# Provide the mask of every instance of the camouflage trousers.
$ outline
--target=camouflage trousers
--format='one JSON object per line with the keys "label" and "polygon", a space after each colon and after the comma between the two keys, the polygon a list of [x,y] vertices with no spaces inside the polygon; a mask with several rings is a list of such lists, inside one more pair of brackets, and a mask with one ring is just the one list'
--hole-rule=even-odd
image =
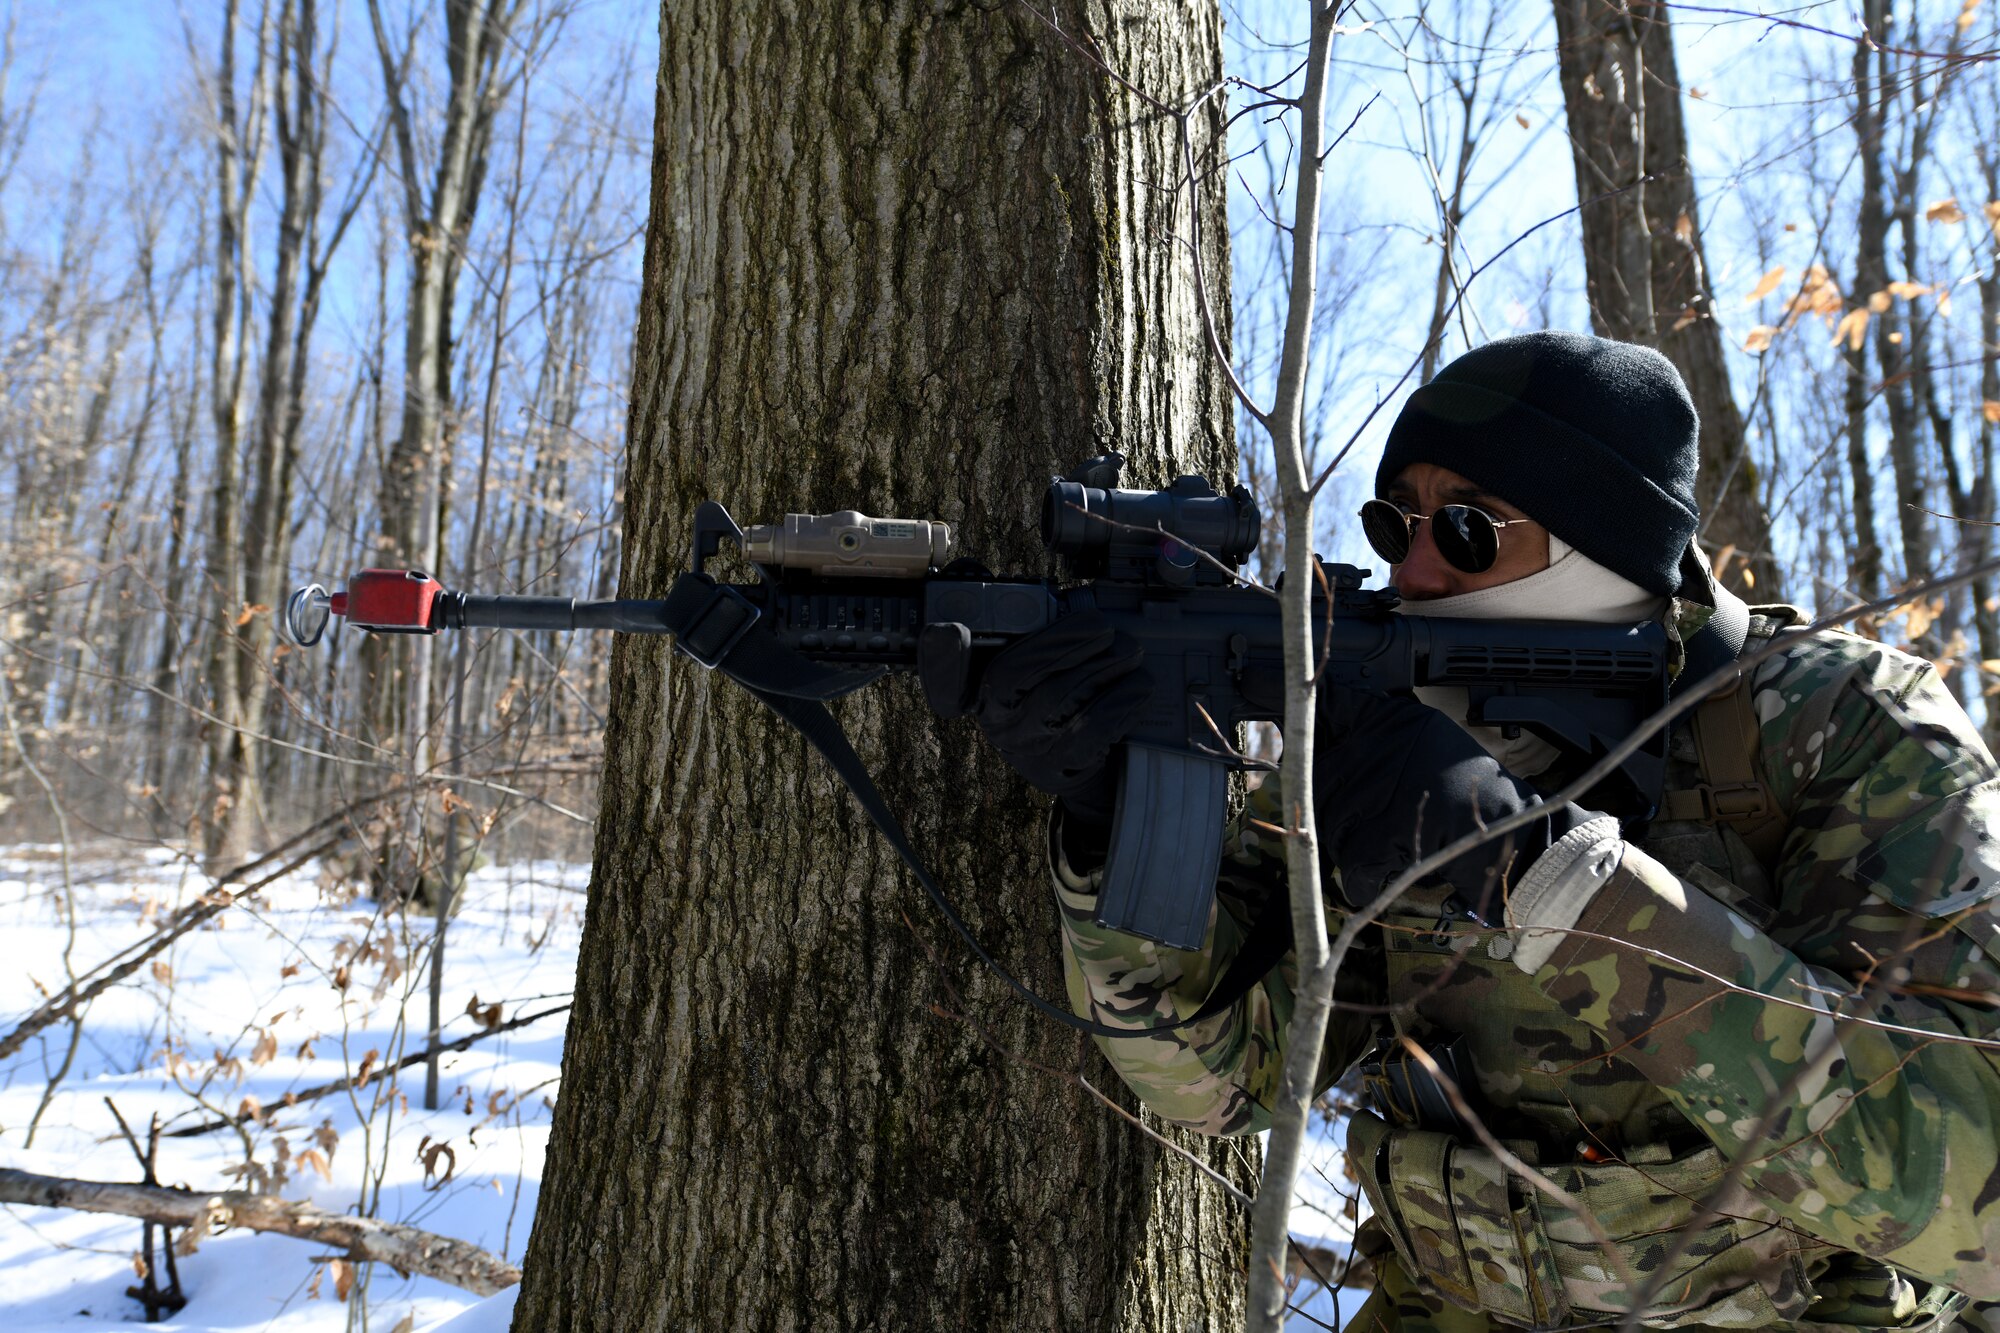
{"label": "camouflage trousers", "polygon": [[[1343,1321],[1341,1333],[1510,1333],[1518,1327],[1483,1312],[1463,1309],[1421,1289],[1387,1247],[1371,1259],[1377,1286],[1357,1312]],[[1850,1290],[1816,1303],[1805,1319],[1772,1323],[1771,1330],[1872,1329],[1940,1333],[1959,1324],[1948,1306],[1956,1303],[1936,1299],[1918,1302],[1913,1309],[1908,1299],[1862,1290]],[[1965,1328],[2000,1333],[2000,1318],[1980,1319],[1977,1306],[1964,1321]],[[1570,1328],[1615,1327],[1615,1316],[1608,1323],[1567,1323]],[[1700,1333],[1703,1326],[1682,1326]],[[2000,1305],[1985,1308],[2000,1314]]]}

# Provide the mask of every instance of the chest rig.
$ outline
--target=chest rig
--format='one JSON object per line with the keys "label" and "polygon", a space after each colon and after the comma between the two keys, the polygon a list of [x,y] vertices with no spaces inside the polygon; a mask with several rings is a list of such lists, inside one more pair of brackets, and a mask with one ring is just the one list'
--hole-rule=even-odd
{"label": "chest rig", "polygon": [[[1362,1066],[1367,1103],[1348,1122],[1347,1151],[1375,1214],[1355,1236],[1359,1252],[1396,1263],[1423,1289],[1498,1326],[1544,1329],[1612,1324],[1627,1314],[1631,1274],[1651,1274],[1666,1258],[1669,1239],[1694,1228],[1659,1295],[1637,1321],[1645,1327],[1851,1332],[1856,1302],[1875,1312],[1870,1327],[1914,1331],[1949,1327],[1964,1299],[1944,1287],[1923,1288],[1885,1264],[1803,1237],[1748,1200],[1722,1217],[1698,1209],[1728,1167],[1720,1152],[1664,1095],[1622,1064],[1593,1030],[1552,1009],[1511,961],[1509,938],[1415,893],[1382,926],[1389,998],[1408,1001],[1412,1015],[1396,1023],[1453,1080],[1506,1152],[1531,1165],[1579,1206],[1575,1211],[1529,1187],[1463,1123],[1437,1083],[1390,1043]],[[1762,928],[1775,914],[1774,880],[1789,825],[1768,784],[1748,671],[1698,703],[1668,738],[1666,788],[1658,814],[1634,843],[1671,870]],[[1737,645],[1752,650],[1804,618],[1790,606],[1751,608]],[[1696,679],[1720,664],[1688,664]]]}

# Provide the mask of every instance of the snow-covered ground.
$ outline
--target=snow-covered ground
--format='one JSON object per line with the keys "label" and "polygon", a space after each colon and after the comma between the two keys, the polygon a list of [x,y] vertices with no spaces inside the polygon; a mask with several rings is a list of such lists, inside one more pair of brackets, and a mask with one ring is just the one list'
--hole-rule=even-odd
{"label": "snow-covered ground", "polygon": [[[443,1058],[439,1111],[422,1111],[423,1066],[371,1078],[365,1089],[287,1105],[285,1095],[388,1066],[423,1047],[430,921],[422,912],[409,921],[326,885],[308,868],[228,910],[89,1005],[72,1060],[70,1025],[55,1023],[0,1065],[0,1165],[55,1176],[127,1182],[141,1178],[107,1098],[143,1142],[155,1113],[170,1132],[258,1104],[264,1117],[241,1135],[230,1129],[160,1140],[159,1180],[204,1190],[264,1185],[337,1213],[365,1199],[372,1215],[473,1242],[520,1263],[534,1214],[566,1019],[561,1012]],[[225,1231],[177,1262],[188,1307],[157,1325],[161,1329],[506,1333],[513,1292],[482,1301],[450,1285],[383,1267],[345,1273],[321,1247],[289,1237]],[[72,867],[77,932],[70,942],[61,859],[53,847],[0,846],[0,1035],[65,984],[64,950],[79,973],[151,934],[153,924],[198,899],[211,885],[172,853],[81,855]],[[574,977],[588,866],[522,863],[476,871],[447,938],[444,998],[447,1040],[483,1030],[468,1008],[501,1022],[565,1005]],[[0,1209],[0,1307],[9,1333],[127,1327],[145,1318],[131,1296],[141,1224],[125,1218],[9,1205]],[[1340,1251],[1350,1234],[1337,1143],[1316,1141],[1301,1180],[1294,1234]],[[1332,1300],[1323,1292],[1306,1303],[1307,1313],[1334,1323]],[[338,1298],[348,1280],[364,1291],[358,1303]],[[1350,1316],[1360,1298],[1348,1292],[1339,1309]],[[45,1107],[49,1080],[70,1063]]]}
{"label": "snow-covered ground", "polygon": [[[266,1114],[247,1138],[229,1130],[160,1141],[160,1181],[213,1190],[283,1176],[281,1192],[338,1213],[367,1195],[373,1215],[468,1240],[520,1262],[534,1212],[565,1023],[561,1012],[443,1058],[438,1111],[422,1111],[423,1066],[372,1079],[363,1091],[285,1106],[286,1094],[379,1068],[423,1047],[429,926],[323,890],[315,872],[300,872],[230,909],[88,1007],[73,1062],[45,1109],[39,1103],[70,1049],[70,1026],[58,1022],[0,1066],[0,1165],[58,1176],[136,1182],[140,1169],[106,1101],[111,1100],[142,1141],[156,1112],[172,1131],[257,1102]],[[476,1305],[473,1295],[428,1278],[402,1278],[385,1266],[343,1274],[320,1246],[284,1236],[226,1233],[204,1239],[178,1266],[189,1306],[158,1327],[194,1330],[348,1330],[351,1312],[335,1293],[343,1279],[365,1285],[366,1328],[386,1333],[430,1328]],[[572,985],[588,867],[520,863],[476,871],[447,939],[444,997],[447,1040],[482,1030],[467,1005],[504,1021],[564,1005]],[[145,1317],[125,1288],[134,1283],[141,1224],[126,1218],[23,1207],[0,1208],[0,1302],[9,1333],[127,1326]],[[66,914],[60,858],[52,847],[0,848],[0,933],[9,961],[0,971],[0,1028],[8,1028],[65,983]],[[210,885],[167,852],[137,857],[82,857],[73,867],[78,928],[70,957],[79,972],[147,934],[150,923],[197,899]],[[465,1317],[505,1328],[506,1296]]]}

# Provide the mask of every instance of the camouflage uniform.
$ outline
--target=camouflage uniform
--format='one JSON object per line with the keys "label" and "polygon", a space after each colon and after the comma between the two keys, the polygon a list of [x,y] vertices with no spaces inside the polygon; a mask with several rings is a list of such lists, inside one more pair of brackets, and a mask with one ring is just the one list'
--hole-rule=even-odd
{"label": "camouflage uniform", "polygon": [[[1764,867],[1729,828],[1657,821],[1622,858],[1548,962],[1529,976],[1511,961],[1516,935],[1454,915],[1441,890],[1414,889],[1365,937],[1341,993],[1398,1005],[1389,1019],[1336,1009],[1321,1070],[1328,1084],[1390,1026],[1435,1049],[1454,1038],[1469,1096],[1496,1137],[1589,1209],[1616,1242],[1610,1255],[1571,1209],[1521,1183],[1474,1139],[1355,1113],[1347,1144],[1373,1205],[1378,1289],[1352,1327],[1453,1330],[1614,1324],[1633,1293],[1628,1276],[1658,1283],[1647,1326],[1724,1328],[1949,1326],[1961,1293],[2000,1299],[2000,1050],[1938,1037],[2000,1038],[1999,776],[1987,750],[1929,663],[1849,634],[1821,633],[1802,638],[1752,671],[1763,775],[1789,828],[1774,866]],[[1208,949],[1180,953],[1093,923],[1095,880],[1054,857],[1072,1005],[1102,1021],[1146,1027],[1194,1014],[1241,945],[1257,895],[1283,891],[1283,846],[1250,821],[1279,822],[1274,796],[1259,791],[1233,825]],[[1099,1043],[1125,1080],[1162,1117],[1213,1134],[1263,1129],[1283,1058],[1297,972],[1290,958],[1230,1010],[1189,1033]],[[1747,1155],[1740,1192],[1719,1218],[1698,1210],[1730,1160]],[[1692,743],[1677,730],[1670,749],[1669,787],[1699,782]],[[1768,636],[1782,622],[1760,616],[1752,632]]]}

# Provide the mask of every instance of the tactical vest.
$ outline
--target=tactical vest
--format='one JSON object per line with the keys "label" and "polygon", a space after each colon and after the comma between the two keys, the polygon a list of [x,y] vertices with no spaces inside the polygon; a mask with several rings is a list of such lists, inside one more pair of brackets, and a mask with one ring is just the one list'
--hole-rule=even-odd
{"label": "tactical vest", "polygon": [[[1727,1167],[1714,1143],[1588,1026],[1554,1009],[1510,960],[1511,937],[1456,915],[1442,897],[1411,894],[1382,922],[1389,998],[1413,1003],[1417,1019],[1402,1024],[1420,1045],[1449,1051],[1465,1094],[1505,1150],[1535,1168],[1581,1206],[1574,1211],[1525,1183],[1470,1132],[1443,1128],[1376,1078],[1370,1101],[1389,1118],[1363,1109],[1348,1122],[1347,1149],[1376,1215],[1356,1244],[1393,1249],[1404,1268],[1427,1292],[1505,1324],[1540,1328],[1617,1320],[1632,1295],[1631,1276],[1650,1280],[1674,1248],[1682,1249],[1642,1324],[1662,1328],[1922,1328],[1947,1326],[1963,1299],[1940,1287],[1926,1294],[1886,1265],[1800,1236],[1751,1199],[1698,1225],[1691,1244],[1676,1243]],[[1666,800],[1638,846],[1759,926],[1771,918],[1772,871],[1789,828],[1763,781],[1760,736],[1746,679],[1702,702],[1669,737]],[[1796,621],[1792,607],[1758,607],[1751,621],[1752,646]]]}

